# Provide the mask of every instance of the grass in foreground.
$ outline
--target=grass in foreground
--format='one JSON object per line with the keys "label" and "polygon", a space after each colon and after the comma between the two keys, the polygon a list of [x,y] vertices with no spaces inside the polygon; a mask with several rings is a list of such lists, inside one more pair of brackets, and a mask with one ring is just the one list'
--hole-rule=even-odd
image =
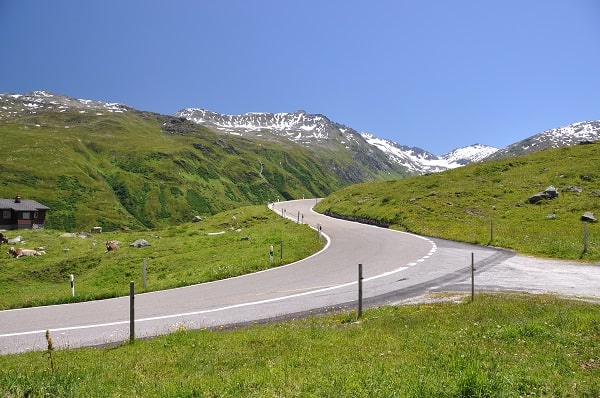
{"label": "grass in foreground", "polygon": [[[62,232],[51,230],[10,231],[10,236],[22,235],[26,242],[17,246],[32,248],[43,246],[47,252],[44,256],[14,259],[6,254],[6,245],[2,247],[3,253],[0,257],[0,309],[34,306],[113,297],[129,294],[129,281],[134,281],[138,292],[159,290],[227,278],[293,262],[309,256],[322,248],[324,240],[319,241],[315,232],[307,225],[299,225],[278,215],[264,206],[251,206],[224,212],[197,223],[187,223],[165,229],[127,232],[121,231],[96,234],[86,238],[62,236]],[[104,243],[107,239],[120,241],[120,250],[106,253]],[[152,246],[135,248],[128,246],[139,238],[149,242]],[[147,271],[147,289],[142,288],[142,270],[145,258]],[[75,276],[75,298],[71,297],[70,274]],[[269,258],[269,248],[272,244],[274,248],[273,264]]]}
{"label": "grass in foreground", "polygon": [[473,303],[387,307],[365,311],[363,319],[356,323],[354,313],[304,319],[221,332],[215,331],[181,332],[147,341],[141,341],[112,348],[53,351],[54,371],[50,366],[48,355],[38,352],[0,357],[0,395],[7,397],[37,397],[46,396],[79,397],[143,396],[148,397],[263,397],[268,396],[363,397],[600,397],[600,324],[597,305],[545,296],[517,295],[479,295]]}

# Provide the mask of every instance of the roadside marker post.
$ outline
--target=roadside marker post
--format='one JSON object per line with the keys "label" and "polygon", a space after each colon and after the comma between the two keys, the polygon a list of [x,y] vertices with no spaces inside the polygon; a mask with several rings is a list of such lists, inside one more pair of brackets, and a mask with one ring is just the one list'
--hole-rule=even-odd
{"label": "roadside marker post", "polygon": [[475,272],[474,263],[474,254],[472,251],[471,256],[471,302],[475,301],[474,300],[474,270]]}
{"label": "roadside marker post", "polygon": [[362,264],[358,264],[358,318],[359,320],[362,316],[362,299],[363,295],[362,286],[363,278],[362,271]]}
{"label": "roadside marker post", "polygon": [[585,220],[583,223],[583,233],[584,237],[583,246],[583,253],[585,254],[587,253],[588,243],[588,236],[587,227],[587,223]]}
{"label": "roadside marker post", "polygon": [[134,282],[130,280],[130,342],[133,343],[135,339],[135,324],[134,305],[135,293]]}
{"label": "roadside marker post", "polygon": [[70,280],[71,294],[73,298],[75,296],[74,285],[74,274],[70,274]]}
{"label": "roadside marker post", "polygon": [[142,278],[143,288],[146,289],[147,283],[146,284],[147,268],[147,262],[146,258],[143,259]]}
{"label": "roadside marker post", "polygon": [[273,252],[274,250],[273,245],[270,245],[270,250],[269,248],[270,253],[270,257],[269,255],[270,260],[270,264],[274,263],[273,262]]}

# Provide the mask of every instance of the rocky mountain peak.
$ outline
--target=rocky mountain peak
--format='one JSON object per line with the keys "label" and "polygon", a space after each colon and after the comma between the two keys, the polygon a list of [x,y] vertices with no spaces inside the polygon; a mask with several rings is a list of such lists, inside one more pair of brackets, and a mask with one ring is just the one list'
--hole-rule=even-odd
{"label": "rocky mountain peak", "polygon": [[196,123],[225,132],[238,135],[256,134],[266,130],[271,131],[295,141],[314,140],[318,141],[330,139],[330,134],[349,129],[333,122],[323,115],[317,114],[309,114],[302,110],[289,113],[257,113],[253,112],[237,115],[226,115],[203,109],[187,108],[176,113],[175,117],[183,117]]}

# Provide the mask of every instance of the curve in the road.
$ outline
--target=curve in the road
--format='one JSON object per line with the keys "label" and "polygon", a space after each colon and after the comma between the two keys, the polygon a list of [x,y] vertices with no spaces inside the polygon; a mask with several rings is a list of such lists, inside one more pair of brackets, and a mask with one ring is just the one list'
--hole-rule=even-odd
{"label": "curve in the road", "polygon": [[[363,264],[364,299],[370,303],[379,303],[399,295],[398,291],[418,294],[452,280],[461,275],[467,261],[466,255],[457,249],[447,248],[440,254],[440,242],[407,233],[330,218],[311,211],[315,199],[278,203],[271,206],[274,211],[285,214],[301,214],[304,221],[314,227],[319,224],[328,241],[326,248],[315,255],[293,264],[230,279],[164,291],[135,295],[135,335],[141,337],[160,335],[182,327],[196,329],[252,322],[352,303],[356,303],[357,265]],[[0,353],[18,352],[45,348],[45,331],[50,329],[57,347],[74,347],[103,344],[127,340],[129,331],[129,297],[108,300],[5,311],[0,312]],[[486,248],[477,248],[479,259],[493,258],[497,250]]]}

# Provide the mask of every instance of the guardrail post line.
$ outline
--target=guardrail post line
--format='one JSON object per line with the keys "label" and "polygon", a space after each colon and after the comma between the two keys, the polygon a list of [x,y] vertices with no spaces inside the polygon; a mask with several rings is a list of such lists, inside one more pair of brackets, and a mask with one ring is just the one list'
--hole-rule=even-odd
{"label": "guardrail post line", "polygon": [[135,325],[134,306],[135,290],[133,281],[130,281],[130,342],[133,343],[135,339]]}
{"label": "guardrail post line", "polygon": [[362,316],[362,295],[363,297],[362,284],[363,279],[362,272],[362,264],[358,264],[358,318],[360,319]]}

